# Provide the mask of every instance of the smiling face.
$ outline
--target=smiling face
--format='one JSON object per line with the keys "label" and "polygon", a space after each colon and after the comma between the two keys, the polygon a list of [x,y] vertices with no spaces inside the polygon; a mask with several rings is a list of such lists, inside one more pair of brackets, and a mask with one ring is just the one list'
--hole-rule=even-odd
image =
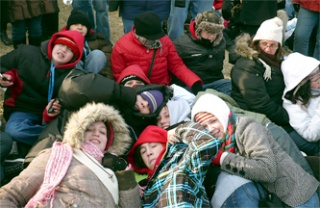
{"label": "smiling face", "polygon": [[95,145],[103,152],[104,152],[106,147],[108,138],[107,137],[107,129],[105,123],[101,122],[103,121],[98,121],[89,126],[87,130],[85,131],[84,138],[85,142],[88,141],[89,141]]}
{"label": "smiling face", "polygon": [[70,30],[75,30],[81,33],[83,35],[81,36],[86,36],[86,35],[88,31],[87,27],[86,26],[79,23],[77,24],[70,25],[69,31]]}
{"label": "smiling face", "polygon": [[164,129],[168,128],[170,125],[170,118],[169,111],[167,106],[164,106],[161,110],[157,118],[157,126],[158,126]]}
{"label": "smiling face", "polygon": [[55,44],[52,51],[52,60],[55,66],[57,66],[69,63],[72,59],[74,55],[72,51],[68,46],[58,43],[59,44]]}
{"label": "smiling face", "polygon": [[210,134],[217,138],[222,138],[224,135],[224,130],[223,126],[219,120],[214,115],[210,114],[206,120],[199,122],[203,127],[208,130]]}
{"label": "smiling face", "polygon": [[135,107],[140,111],[140,113],[144,114],[148,114],[150,113],[150,109],[148,101],[144,99],[141,95],[137,95],[136,103]]}
{"label": "smiling face", "polygon": [[152,142],[150,143],[145,143],[140,146],[140,154],[143,161],[148,169],[153,170],[157,159],[164,148],[162,144],[158,142]]}

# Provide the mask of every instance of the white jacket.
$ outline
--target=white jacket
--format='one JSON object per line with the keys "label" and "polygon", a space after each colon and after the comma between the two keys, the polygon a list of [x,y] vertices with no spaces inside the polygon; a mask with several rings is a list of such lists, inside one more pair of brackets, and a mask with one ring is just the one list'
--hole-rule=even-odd
{"label": "white jacket", "polygon": [[313,71],[318,67],[319,67],[320,61],[310,57],[297,53],[292,53],[284,60],[282,64],[281,69],[283,73],[285,84],[286,85],[282,99],[283,99],[283,106],[289,114],[289,121],[291,126],[305,139],[310,142],[315,142],[320,140],[320,96],[313,98],[311,98],[307,106],[304,106],[300,103],[294,104],[283,96],[289,91],[293,89],[305,78]]}

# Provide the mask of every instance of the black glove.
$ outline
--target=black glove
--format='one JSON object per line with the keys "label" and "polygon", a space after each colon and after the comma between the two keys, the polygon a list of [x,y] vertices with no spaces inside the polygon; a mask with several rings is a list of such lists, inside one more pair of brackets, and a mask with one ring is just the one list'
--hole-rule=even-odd
{"label": "black glove", "polygon": [[118,171],[125,170],[125,169],[128,165],[128,164],[125,159],[122,158],[109,153],[105,153],[103,158],[102,160],[102,164],[104,167],[112,169],[114,171]]}
{"label": "black glove", "polygon": [[194,83],[191,89],[193,93],[193,94],[197,95],[198,92],[203,90],[202,86],[200,82],[195,82],[197,83]]}
{"label": "black glove", "polygon": [[186,5],[186,0],[175,0],[174,6],[176,7],[180,7],[184,8]]}

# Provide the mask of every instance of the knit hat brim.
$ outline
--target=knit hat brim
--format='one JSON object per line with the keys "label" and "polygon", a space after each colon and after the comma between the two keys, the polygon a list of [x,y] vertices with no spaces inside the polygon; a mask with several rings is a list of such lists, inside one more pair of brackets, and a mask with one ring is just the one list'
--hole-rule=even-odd
{"label": "knit hat brim", "polygon": [[150,110],[150,113],[153,113],[162,105],[163,101],[163,94],[158,90],[150,90],[148,91],[143,91],[140,95],[148,102]]}
{"label": "knit hat brim", "polygon": [[53,45],[60,44],[68,46],[72,51],[74,55],[75,59],[78,59],[80,55],[80,52],[76,44],[71,40],[65,37],[58,37],[53,43]]}
{"label": "knit hat brim", "polygon": [[67,30],[69,30],[71,25],[77,24],[81,24],[85,26],[86,26],[87,30],[88,30],[87,35],[91,29],[92,26],[91,25],[89,19],[85,13],[83,11],[79,10],[73,10],[70,15],[67,21]]}

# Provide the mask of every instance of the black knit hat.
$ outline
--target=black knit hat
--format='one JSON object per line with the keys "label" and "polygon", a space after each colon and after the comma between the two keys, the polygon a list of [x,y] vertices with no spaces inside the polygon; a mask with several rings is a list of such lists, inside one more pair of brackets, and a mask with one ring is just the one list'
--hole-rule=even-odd
{"label": "black knit hat", "polygon": [[77,10],[72,10],[72,11],[67,21],[67,30],[69,30],[71,25],[76,24],[81,24],[87,27],[88,33],[86,34],[89,34],[89,32],[91,29],[91,25],[89,19],[85,13],[83,11],[76,9]]}
{"label": "black knit hat", "polygon": [[161,22],[160,18],[154,13],[152,12],[144,12],[144,13],[137,15],[134,20],[135,29],[135,33],[138,35],[143,37],[149,40],[155,40],[165,36],[165,34],[162,29]]}

